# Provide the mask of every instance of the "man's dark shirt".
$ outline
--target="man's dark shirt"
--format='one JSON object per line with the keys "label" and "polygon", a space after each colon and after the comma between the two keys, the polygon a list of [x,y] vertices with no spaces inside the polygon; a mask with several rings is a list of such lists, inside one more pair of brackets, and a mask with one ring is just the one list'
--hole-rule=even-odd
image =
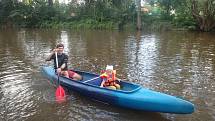
{"label": "man's dark shirt", "polygon": [[[57,55],[58,59],[58,68],[61,67],[65,62],[65,68],[61,70],[65,70],[64,71],[68,69],[67,65],[68,61],[68,56],[64,53],[60,54],[59,56],[59,54]],[[54,68],[57,69],[56,61],[56,57],[55,54],[53,54],[50,59],[53,59],[54,61]]]}

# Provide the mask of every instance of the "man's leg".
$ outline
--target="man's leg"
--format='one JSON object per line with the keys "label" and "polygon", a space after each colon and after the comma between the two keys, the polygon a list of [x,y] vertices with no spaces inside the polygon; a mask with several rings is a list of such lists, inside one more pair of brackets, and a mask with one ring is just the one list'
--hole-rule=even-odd
{"label": "man's leg", "polygon": [[66,77],[69,78],[69,74],[68,71],[62,71],[61,74]]}
{"label": "man's leg", "polygon": [[68,70],[69,77],[73,79],[74,80],[82,80],[82,76],[70,70]]}
{"label": "man's leg", "polygon": [[76,73],[73,75],[73,79],[76,80],[82,80],[82,76]]}

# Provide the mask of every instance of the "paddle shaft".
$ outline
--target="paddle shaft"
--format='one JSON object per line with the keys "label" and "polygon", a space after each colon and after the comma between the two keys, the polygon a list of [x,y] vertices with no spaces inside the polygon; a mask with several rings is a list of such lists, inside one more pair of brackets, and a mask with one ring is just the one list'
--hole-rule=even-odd
{"label": "paddle shaft", "polygon": [[84,83],[94,80],[100,78],[100,77],[101,76],[97,77],[84,81]]}
{"label": "paddle shaft", "polygon": [[[57,52],[55,52],[56,60],[56,69],[57,67],[56,71],[58,68],[58,61]],[[58,80],[58,85],[60,85],[59,77],[59,73],[57,71],[58,78],[57,82]]]}

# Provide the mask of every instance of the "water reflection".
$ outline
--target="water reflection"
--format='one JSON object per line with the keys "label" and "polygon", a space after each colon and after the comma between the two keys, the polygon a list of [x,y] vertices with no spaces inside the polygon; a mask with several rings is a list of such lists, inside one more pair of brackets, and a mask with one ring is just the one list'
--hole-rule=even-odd
{"label": "water reflection", "polygon": [[61,35],[60,40],[57,40],[57,43],[63,43],[64,45],[64,50],[66,53],[70,53],[69,49],[70,47],[69,48],[69,44],[68,40],[69,42],[69,37],[67,31],[61,31]]}
{"label": "water reflection", "polygon": [[158,55],[157,44],[155,35],[145,35],[141,36],[140,32],[139,34],[138,32],[136,36],[130,36],[127,40],[126,49],[128,57],[127,56],[128,62],[128,78],[132,80],[136,80],[140,81],[140,83],[144,85],[144,83],[150,84],[150,81],[152,81],[151,75],[152,77],[154,72],[153,70],[156,65],[156,60]]}

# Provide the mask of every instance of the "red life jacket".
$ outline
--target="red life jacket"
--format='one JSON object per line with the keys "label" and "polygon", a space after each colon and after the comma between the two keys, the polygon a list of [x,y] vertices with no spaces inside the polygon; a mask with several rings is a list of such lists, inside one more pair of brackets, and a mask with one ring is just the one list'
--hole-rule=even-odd
{"label": "red life jacket", "polygon": [[113,86],[117,83],[115,82],[116,78],[116,70],[114,70],[113,69],[112,74],[109,75],[105,72],[107,76],[105,79],[104,77],[105,81],[104,85],[105,87],[108,86]]}

